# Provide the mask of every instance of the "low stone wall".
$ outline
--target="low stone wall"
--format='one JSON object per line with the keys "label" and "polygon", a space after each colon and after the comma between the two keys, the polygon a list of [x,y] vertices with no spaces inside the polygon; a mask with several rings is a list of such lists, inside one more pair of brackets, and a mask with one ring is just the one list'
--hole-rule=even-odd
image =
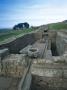
{"label": "low stone wall", "polygon": [[[65,33],[61,31],[61,32],[57,32],[57,31],[51,31],[49,32],[49,37],[51,41],[51,46],[53,47],[51,49],[53,48],[54,51],[53,53],[53,55],[54,53],[57,54],[55,56],[61,55],[60,56],[63,55],[65,51],[67,51],[67,37]],[[56,49],[56,50],[55,49]],[[56,51],[56,52],[55,52]],[[54,55],[53,56],[54,56]]]}
{"label": "low stone wall", "polygon": [[60,32],[58,32],[57,35],[56,40],[56,44],[59,55],[62,55],[66,50],[67,52],[67,36],[64,34]]}
{"label": "low stone wall", "polygon": [[33,74],[32,79],[31,90],[67,90],[67,86],[66,88],[67,84],[64,83],[67,83],[65,78],[63,81],[60,77],[59,79],[57,78],[45,77],[34,75]]}
{"label": "low stone wall", "polygon": [[27,63],[29,63],[26,70],[25,71],[25,72],[18,86],[18,90],[30,90],[30,88],[32,77],[30,69],[31,67],[32,62],[30,58],[27,57],[29,62]]}
{"label": "low stone wall", "polygon": [[51,43],[56,43],[56,39],[57,33],[56,31],[49,31],[49,37],[51,41]]}
{"label": "low stone wall", "polygon": [[5,58],[5,57],[9,55],[9,51],[6,47],[5,49],[0,50],[0,58],[1,60]]}
{"label": "low stone wall", "polygon": [[31,86],[31,90],[67,90],[67,67],[66,63],[62,62],[64,63],[58,62],[56,63],[52,62],[54,63],[45,62],[48,60],[44,59],[43,60],[41,59],[40,61],[40,59],[37,61],[35,60],[32,65],[31,70],[31,72],[33,76]]}

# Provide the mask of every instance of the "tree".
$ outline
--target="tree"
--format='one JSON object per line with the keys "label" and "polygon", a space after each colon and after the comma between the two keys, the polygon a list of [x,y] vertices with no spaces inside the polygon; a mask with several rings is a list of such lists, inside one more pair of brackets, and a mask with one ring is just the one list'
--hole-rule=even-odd
{"label": "tree", "polygon": [[29,25],[26,21],[24,24],[25,28],[29,28]]}
{"label": "tree", "polygon": [[29,28],[29,24],[26,22],[24,23],[20,23],[14,26],[13,29],[15,30],[20,29],[24,29],[27,28],[25,29]]}

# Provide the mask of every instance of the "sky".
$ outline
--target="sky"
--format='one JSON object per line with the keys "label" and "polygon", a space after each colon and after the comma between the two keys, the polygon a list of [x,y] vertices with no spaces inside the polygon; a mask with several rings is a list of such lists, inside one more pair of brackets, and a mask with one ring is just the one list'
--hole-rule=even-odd
{"label": "sky", "polygon": [[11,28],[16,24],[20,23],[27,22],[32,26],[37,26],[49,23],[59,22],[67,19],[67,0],[0,0],[0,28]]}

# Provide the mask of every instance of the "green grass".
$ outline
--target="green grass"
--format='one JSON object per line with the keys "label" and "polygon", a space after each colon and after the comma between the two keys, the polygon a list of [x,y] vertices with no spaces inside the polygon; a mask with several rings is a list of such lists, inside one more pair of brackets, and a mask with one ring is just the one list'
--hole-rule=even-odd
{"label": "green grass", "polygon": [[52,23],[54,24],[50,24],[48,25],[50,30],[56,30],[67,29],[67,24],[63,23]]}
{"label": "green grass", "polygon": [[0,41],[2,41],[11,37],[13,37],[17,36],[21,34],[23,35],[29,33],[33,31],[32,29],[28,29],[24,30],[9,30],[5,32],[0,33]]}

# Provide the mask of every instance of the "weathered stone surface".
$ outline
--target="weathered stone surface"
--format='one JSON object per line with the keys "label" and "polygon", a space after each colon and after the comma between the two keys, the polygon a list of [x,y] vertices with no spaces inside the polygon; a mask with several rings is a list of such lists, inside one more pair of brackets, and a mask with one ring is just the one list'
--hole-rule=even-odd
{"label": "weathered stone surface", "polygon": [[22,77],[25,69],[25,65],[26,61],[25,63],[25,57],[24,59],[22,54],[18,55],[20,54],[12,54],[10,55],[3,60],[0,68],[0,75],[8,76],[17,77]]}
{"label": "weathered stone surface", "polygon": [[64,78],[67,78],[67,70],[65,70],[63,71],[64,75]]}
{"label": "weathered stone surface", "polygon": [[58,77],[56,78],[61,77],[62,77],[62,70],[52,69],[39,67],[37,68],[34,67],[31,71],[33,75],[36,75],[48,77]]}
{"label": "weathered stone surface", "polygon": [[52,60],[52,55],[51,50],[47,50],[46,53],[46,57],[44,58]]}
{"label": "weathered stone surface", "polygon": [[9,55],[9,51],[8,48],[4,48],[6,49],[2,49],[1,48],[0,53],[1,60],[8,56]]}
{"label": "weathered stone surface", "polygon": [[56,40],[56,44],[59,55],[62,55],[67,49],[67,36],[61,32],[58,32],[57,35]]}
{"label": "weathered stone surface", "polygon": [[67,79],[56,78],[46,77],[39,76],[35,75],[32,75],[32,81],[31,86],[31,90],[67,90],[67,84],[66,86],[67,80]]}
{"label": "weathered stone surface", "polygon": [[31,57],[37,58],[39,54],[39,52],[38,48],[29,48],[28,51],[28,56]]}
{"label": "weathered stone surface", "polygon": [[32,45],[29,45],[27,46],[21,50],[20,51],[19,53],[24,54],[28,54],[28,49],[32,47]]}
{"label": "weathered stone surface", "polygon": [[17,90],[20,79],[21,78],[16,78],[6,77],[0,76],[0,90]]}
{"label": "weathered stone surface", "polygon": [[[24,37],[20,37],[20,40],[18,39],[13,42],[12,43],[8,45],[10,49],[10,51],[14,50],[18,51],[22,48],[23,49],[19,52],[24,54],[23,55],[21,54],[17,54],[13,55],[11,54],[5,59],[4,60],[3,64],[3,68],[0,72],[5,72],[1,74],[4,75],[6,73],[7,77],[9,73],[9,76],[18,77],[22,77],[22,80],[23,80],[23,75],[26,69],[28,70],[27,73],[27,75],[29,75],[29,77],[27,76],[24,76],[24,87],[25,89],[23,90],[28,90],[30,86],[31,80],[31,74],[37,76],[36,80],[34,76],[34,80],[35,79],[34,83],[34,87],[37,86],[37,88],[31,90],[42,90],[40,89],[45,90],[45,89],[48,90],[67,90],[67,52],[66,54],[67,49],[66,49],[67,47],[66,36],[65,36],[61,33],[62,34],[58,34],[58,33],[53,31],[53,33],[51,32],[50,31],[50,35],[47,36],[47,37],[42,37],[42,33],[43,35],[42,31],[40,35],[40,31],[38,34],[36,34],[32,36],[32,34],[29,36]],[[29,47],[26,45],[30,45],[28,44],[33,44],[32,47],[33,48],[38,48],[39,52],[39,57],[34,59],[27,56],[27,57],[25,56],[29,53],[28,52]],[[59,55],[63,55],[61,56],[52,56],[51,46],[51,42],[52,43],[56,44],[59,54]],[[27,69],[28,65],[30,64],[32,66],[29,66],[29,70]],[[31,63],[31,64],[29,62],[30,59]],[[13,90],[13,86],[10,90],[12,89]],[[41,40],[38,40],[38,39],[40,39],[41,37]],[[36,42],[35,42],[37,39],[38,41]],[[21,86],[22,88],[22,84],[21,82]],[[34,36],[34,38],[32,37]],[[31,43],[30,41],[31,39]],[[0,65],[1,67],[1,63]],[[30,83],[29,81],[30,79]],[[48,37],[49,36],[49,39]],[[26,46],[28,47],[25,47]]]}

